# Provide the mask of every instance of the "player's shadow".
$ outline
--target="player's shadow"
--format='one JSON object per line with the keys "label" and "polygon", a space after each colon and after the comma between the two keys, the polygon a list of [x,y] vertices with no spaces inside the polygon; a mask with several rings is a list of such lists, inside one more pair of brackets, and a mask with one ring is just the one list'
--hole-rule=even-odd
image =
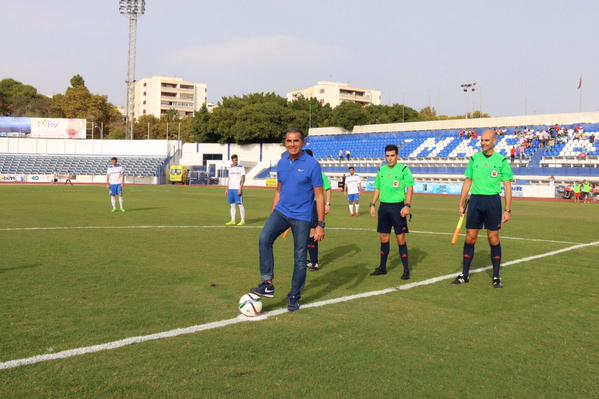
{"label": "player's shadow", "polygon": [[144,208],[127,208],[127,213],[133,212],[144,211],[161,209],[165,209],[167,207],[148,207]]}
{"label": "player's shadow", "polygon": [[[302,302],[305,303],[313,302],[332,292],[341,288],[351,289],[361,284],[364,279],[368,276],[368,267],[365,263],[360,263],[333,270],[328,273],[322,271],[318,272],[308,272],[306,288],[303,292]],[[288,301],[286,294],[277,302],[269,306],[265,310],[274,309],[287,306]]]}
{"label": "player's shadow", "polygon": [[[410,270],[415,270],[422,262],[428,254],[428,253],[416,247],[408,247],[408,254],[409,264]],[[396,250],[395,254],[389,254],[390,260],[388,270],[392,270],[401,267],[403,270],[403,266],[396,246]]]}
{"label": "player's shadow", "polygon": [[262,218],[258,218],[246,219],[246,224],[261,223],[265,221],[266,221],[267,218],[265,217],[260,217]]}
{"label": "player's shadow", "polygon": [[[473,261],[471,264],[470,270],[478,269],[479,268],[486,267],[491,265],[490,253],[489,249],[485,251],[476,251],[474,257]],[[456,272],[456,275],[463,272],[462,258],[460,256],[459,261],[455,261],[455,266],[453,270]],[[491,269],[485,272],[490,278],[494,277],[493,276],[493,270]]]}
{"label": "player's shadow", "polygon": [[359,263],[333,270],[329,273],[321,274],[316,277],[313,275],[317,272],[310,273],[305,292],[305,302],[313,302],[341,288],[348,290],[359,286],[368,275],[369,269],[365,263]]}
{"label": "player's shadow", "polygon": [[3,273],[9,272],[10,271],[26,269],[39,267],[43,265],[40,264],[28,264],[24,265],[16,266],[5,268],[0,268],[0,274]]}
{"label": "player's shadow", "polygon": [[[319,256],[319,263],[321,268],[325,268],[334,261],[340,258],[345,256],[352,257],[356,255],[362,251],[356,244],[349,244],[329,249],[323,252],[321,256]],[[325,243],[326,246],[326,240]]]}

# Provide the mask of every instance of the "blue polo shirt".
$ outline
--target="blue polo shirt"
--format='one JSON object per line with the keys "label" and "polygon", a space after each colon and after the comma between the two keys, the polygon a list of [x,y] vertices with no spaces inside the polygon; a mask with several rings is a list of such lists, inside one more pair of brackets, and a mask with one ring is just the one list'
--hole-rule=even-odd
{"label": "blue polo shirt", "polygon": [[287,152],[278,163],[277,168],[277,179],[282,185],[279,202],[275,209],[290,218],[310,222],[312,219],[312,215],[314,196],[314,188],[323,187],[322,171],[319,164],[314,158],[303,152],[301,156],[293,162],[290,156]]}

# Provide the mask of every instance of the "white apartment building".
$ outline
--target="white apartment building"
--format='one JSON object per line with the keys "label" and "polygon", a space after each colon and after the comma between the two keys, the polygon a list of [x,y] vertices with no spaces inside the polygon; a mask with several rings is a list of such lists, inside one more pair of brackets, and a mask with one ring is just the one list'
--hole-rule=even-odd
{"label": "white apartment building", "polygon": [[199,83],[187,82],[180,78],[174,77],[156,76],[135,81],[135,101],[134,114],[136,118],[146,115],[153,115],[159,118],[171,109],[175,109],[181,117],[186,117],[193,116],[193,113],[201,108],[207,101],[207,85],[203,83]]}
{"label": "white apartment building", "polygon": [[380,105],[382,100],[381,91],[354,87],[346,83],[323,81],[319,81],[316,85],[303,89],[291,92],[286,95],[289,102],[301,97],[308,98],[317,98],[322,105],[328,103],[333,108],[346,101],[360,104],[364,106],[371,105]]}

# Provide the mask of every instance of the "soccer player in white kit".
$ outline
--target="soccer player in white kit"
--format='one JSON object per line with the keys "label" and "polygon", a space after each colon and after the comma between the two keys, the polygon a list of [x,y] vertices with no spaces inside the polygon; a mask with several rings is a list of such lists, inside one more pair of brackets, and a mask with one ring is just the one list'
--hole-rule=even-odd
{"label": "soccer player in white kit", "polygon": [[123,188],[125,183],[125,179],[124,170],[122,166],[118,165],[118,159],[114,156],[111,160],[111,166],[107,170],[107,182],[106,182],[111,198],[112,208],[112,212],[117,212],[116,203],[116,197],[119,196],[119,203],[121,212],[125,212],[123,205]]}
{"label": "soccer player in white kit", "polygon": [[[245,224],[245,209],[243,203],[243,187],[245,180],[245,168],[238,163],[238,156],[234,153],[231,157],[232,164],[229,168],[229,173],[227,188],[225,192],[228,199],[228,203],[230,204],[230,212],[231,220],[225,224],[227,225],[234,225],[241,226]],[[239,223],[235,223],[236,215],[236,205],[239,207],[241,219]]]}
{"label": "soccer player in white kit", "polygon": [[[359,217],[359,208],[360,192],[361,178],[355,174],[355,170],[354,167],[349,167],[350,175],[346,177],[345,182],[344,191],[348,197],[350,216],[354,216],[354,214]],[[355,208],[355,214],[354,211],[354,206]]]}

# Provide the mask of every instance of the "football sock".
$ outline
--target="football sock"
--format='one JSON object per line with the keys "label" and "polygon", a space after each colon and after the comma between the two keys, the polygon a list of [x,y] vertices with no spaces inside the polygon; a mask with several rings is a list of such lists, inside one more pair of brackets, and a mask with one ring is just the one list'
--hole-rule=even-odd
{"label": "football sock", "polygon": [[314,241],[313,237],[309,237],[308,240],[307,248],[309,253],[312,264],[318,263],[318,242]]}
{"label": "football sock", "polygon": [[353,215],[354,213],[353,206],[351,203],[349,206],[350,215],[351,214]]}
{"label": "football sock", "polygon": [[123,209],[123,204],[124,200],[122,196],[119,196],[119,204],[121,209]]}
{"label": "football sock", "polygon": [[245,209],[243,204],[239,204],[240,215],[241,217],[241,221],[245,222]]}
{"label": "football sock", "polygon": [[230,207],[230,211],[231,221],[235,221],[236,217],[236,208],[235,204],[231,204]]}
{"label": "football sock", "polygon": [[403,265],[404,273],[409,273],[408,251],[408,249],[407,244],[405,245],[400,245],[399,247],[400,257]]}
{"label": "football sock", "polygon": [[116,207],[116,200],[115,196],[111,196],[111,201],[113,209],[117,208]]}
{"label": "football sock", "polygon": [[359,212],[359,204],[356,204],[354,205],[356,214],[360,213]]}
{"label": "football sock", "polygon": [[469,276],[470,266],[472,262],[474,256],[474,252],[475,246],[470,244],[464,244],[463,255],[463,274],[466,278],[467,277]]}
{"label": "football sock", "polygon": [[491,259],[493,267],[493,276],[494,278],[498,278],[500,277],[500,273],[501,253],[502,253],[501,244],[497,244],[499,245],[489,247],[491,248]]}
{"label": "football sock", "polygon": [[379,268],[383,270],[386,270],[387,260],[389,253],[390,249],[390,245],[388,241],[387,243],[381,243],[380,246],[380,263]]}

